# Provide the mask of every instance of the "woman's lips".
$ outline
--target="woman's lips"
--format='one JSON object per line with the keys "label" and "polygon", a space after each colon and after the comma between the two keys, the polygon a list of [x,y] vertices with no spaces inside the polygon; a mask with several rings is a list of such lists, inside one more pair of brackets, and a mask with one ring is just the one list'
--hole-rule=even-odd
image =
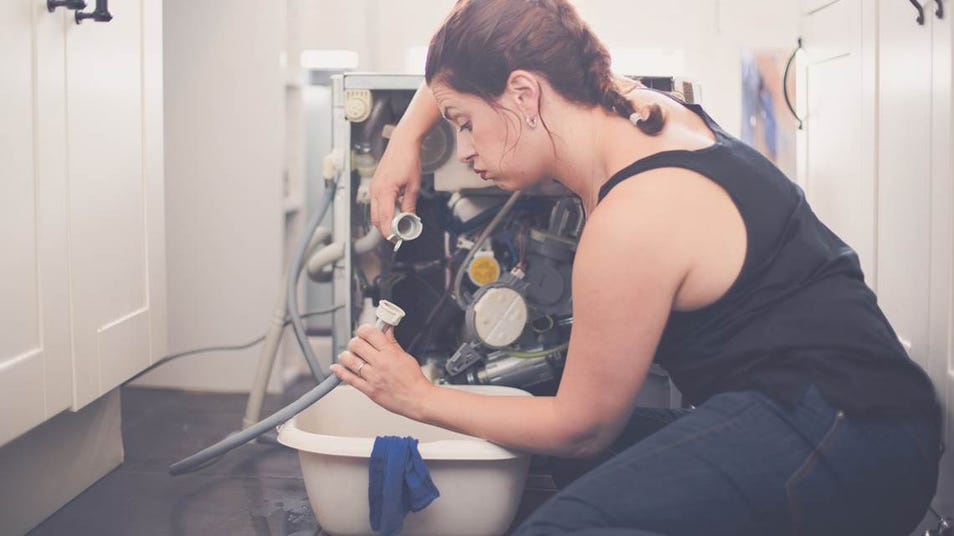
{"label": "woman's lips", "polygon": [[487,176],[486,175],[487,171],[485,170],[480,170],[475,168],[474,171],[477,174],[483,179],[481,180],[489,180]]}

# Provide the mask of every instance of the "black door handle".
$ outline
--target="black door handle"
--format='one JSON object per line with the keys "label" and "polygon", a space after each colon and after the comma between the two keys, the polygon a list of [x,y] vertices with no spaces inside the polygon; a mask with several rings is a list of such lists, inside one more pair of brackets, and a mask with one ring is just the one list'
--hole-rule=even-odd
{"label": "black door handle", "polygon": [[918,10],[918,16],[916,20],[919,25],[924,25],[925,23],[924,6],[917,0],[909,0],[912,5]]}
{"label": "black door handle", "polygon": [[802,130],[803,128],[803,120],[799,117],[792,104],[789,96],[788,87],[788,77],[793,62],[799,50],[803,49],[802,39],[800,36],[797,41],[797,48],[792,53],[786,64],[783,76],[782,85],[784,100],[790,112],[794,117],[798,124],[797,129]]}
{"label": "black door handle", "polygon": [[943,0],[935,0],[937,4],[937,8],[935,12],[936,15],[938,19],[943,19],[944,17],[944,11]]}
{"label": "black door handle", "polygon": [[47,7],[49,12],[55,12],[56,8],[63,7],[73,10],[80,10],[85,8],[86,4],[84,0],[47,0]]}
{"label": "black door handle", "polygon": [[75,16],[76,23],[79,24],[85,19],[91,19],[97,22],[108,22],[112,20],[112,16],[108,9],[108,0],[96,0],[96,6],[93,12],[86,12],[76,11]]}

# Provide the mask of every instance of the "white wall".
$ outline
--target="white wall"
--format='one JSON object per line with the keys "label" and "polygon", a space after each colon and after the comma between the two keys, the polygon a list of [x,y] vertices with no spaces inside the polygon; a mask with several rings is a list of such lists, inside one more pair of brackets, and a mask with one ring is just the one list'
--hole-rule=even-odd
{"label": "white wall", "polygon": [[[253,339],[265,332],[282,275],[283,235],[282,182],[284,126],[282,52],[284,45],[284,12],[270,3],[164,0],[166,196],[169,351],[173,353],[198,347],[237,344]],[[251,384],[260,346],[245,351],[196,355],[165,365],[138,382],[143,385],[234,391],[247,390]]]}

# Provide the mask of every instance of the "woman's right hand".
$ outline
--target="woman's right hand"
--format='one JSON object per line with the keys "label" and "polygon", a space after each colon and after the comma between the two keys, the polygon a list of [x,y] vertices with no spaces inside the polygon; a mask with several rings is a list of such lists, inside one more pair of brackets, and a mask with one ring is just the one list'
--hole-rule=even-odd
{"label": "woman's right hand", "polygon": [[391,234],[391,223],[394,216],[396,204],[400,197],[401,212],[415,212],[417,199],[421,184],[420,142],[417,138],[400,136],[396,130],[373,174],[370,187],[371,201],[371,222],[386,237]]}

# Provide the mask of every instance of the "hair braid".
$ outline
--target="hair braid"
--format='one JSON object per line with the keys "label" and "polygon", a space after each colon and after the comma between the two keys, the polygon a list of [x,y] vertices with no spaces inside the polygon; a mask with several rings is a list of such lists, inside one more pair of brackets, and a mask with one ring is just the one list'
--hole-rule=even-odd
{"label": "hair braid", "polygon": [[452,12],[432,39],[425,68],[425,79],[429,83],[436,77],[456,90],[480,96],[490,102],[504,91],[508,75],[517,68],[542,73],[558,93],[572,102],[590,106],[600,106],[609,112],[631,120],[644,134],[657,135],[666,122],[662,109],[657,103],[637,109],[620,91],[617,79],[612,72],[609,52],[604,45],[591,31],[568,0],[458,0]]}
{"label": "hair braid", "polygon": [[539,0],[540,6],[554,13],[568,34],[578,42],[580,51],[579,58],[583,83],[593,102],[597,103],[607,110],[630,120],[643,132],[650,135],[657,135],[662,129],[665,123],[661,107],[657,104],[652,104],[647,107],[648,113],[638,113],[631,101],[620,93],[611,67],[611,57],[605,46],[591,31],[578,15],[572,5],[565,0]]}

